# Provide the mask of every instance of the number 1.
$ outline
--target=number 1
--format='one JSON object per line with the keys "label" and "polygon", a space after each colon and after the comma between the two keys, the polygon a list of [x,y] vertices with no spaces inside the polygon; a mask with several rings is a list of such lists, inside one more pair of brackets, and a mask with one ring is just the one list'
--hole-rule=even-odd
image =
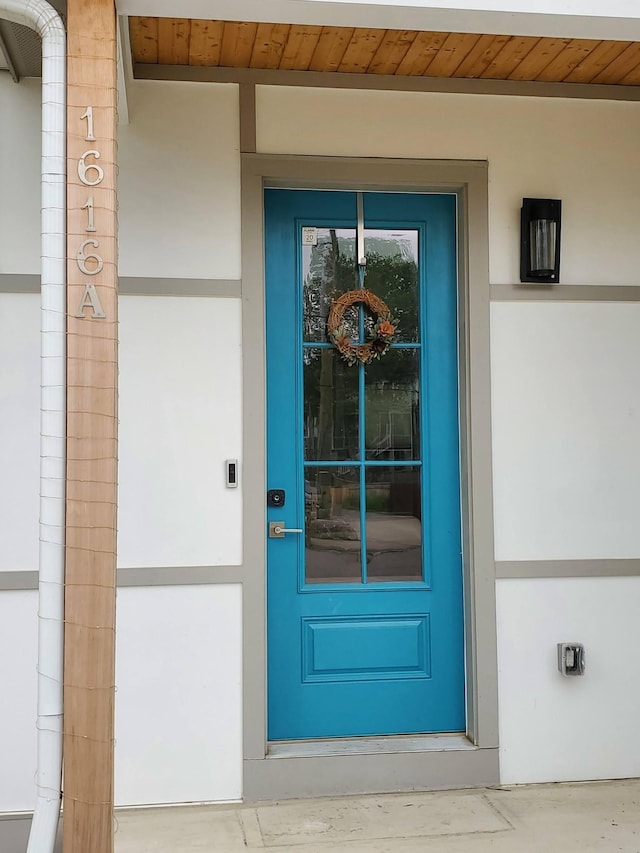
{"label": "number 1", "polygon": [[94,225],[94,214],[93,197],[89,197],[86,204],[80,209],[87,209],[88,213],[88,224],[85,230],[87,232],[95,232],[96,228]]}
{"label": "number 1", "polygon": [[85,141],[95,141],[96,137],[94,136],[93,119],[93,106],[88,106],[84,114],[80,118],[82,120],[87,119],[88,124],[87,131],[87,136],[85,137]]}

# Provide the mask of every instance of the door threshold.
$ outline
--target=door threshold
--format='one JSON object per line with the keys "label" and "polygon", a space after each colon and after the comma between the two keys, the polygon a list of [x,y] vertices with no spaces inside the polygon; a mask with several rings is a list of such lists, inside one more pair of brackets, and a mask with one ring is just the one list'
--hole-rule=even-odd
{"label": "door threshold", "polygon": [[267,759],[366,754],[393,754],[402,753],[456,751],[465,750],[472,751],[478,749],[463,732],[450,734],[437,734],[347,738],[289,741],[270,741],[267,746]]}

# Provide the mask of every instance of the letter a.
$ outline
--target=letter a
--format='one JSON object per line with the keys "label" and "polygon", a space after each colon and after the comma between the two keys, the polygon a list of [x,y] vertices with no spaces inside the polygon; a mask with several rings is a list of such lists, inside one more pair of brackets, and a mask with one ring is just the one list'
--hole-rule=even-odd
{"label": "letter a", "polygon": [[86,284],[81,303],[75,317],[85,319],[84,309],[90,307],[93,311],[92,319],[105,319],[106,315],[103,310],[96,288],[94,284]]}

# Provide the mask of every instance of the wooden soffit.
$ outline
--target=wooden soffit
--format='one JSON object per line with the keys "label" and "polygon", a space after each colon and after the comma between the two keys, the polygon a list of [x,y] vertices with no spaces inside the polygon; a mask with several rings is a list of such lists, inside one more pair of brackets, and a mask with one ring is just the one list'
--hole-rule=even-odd
{"label": "wooden soffit", "polygon": [[133,64],[241,69],[301,71],[418,77],[640,86],[640,42],[460,33],[279,24],[169,18],[130,17],[130,36]]}

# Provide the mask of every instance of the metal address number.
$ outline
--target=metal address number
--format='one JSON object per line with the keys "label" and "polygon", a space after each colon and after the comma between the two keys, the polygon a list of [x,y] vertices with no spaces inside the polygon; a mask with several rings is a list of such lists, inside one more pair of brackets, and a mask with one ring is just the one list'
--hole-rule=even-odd
{"label": "metal address number", "polygon": [[[79,178],[84,185],[93,187],[99,185],[102,181],[104,177],[104,173],[102,168],[96,164],[84,162],[88,156],[93,156],[96,160],[100,158],[100,152],[95,149],[89,149],[81,157],[78,163],[78,174]],[[96,174],[95,179],[90,179],[87,174],[90,170],[95,170]]]}
{"label": "metal address number", "polygon": [[[102,257],[95,251],[87,251],[88,246],[96,250],[100,247],[98,240],[89,238],[83,241],[76,253],[76,261],[81,274],[94,277],[102,271],[104,264]],[[78,176],[81,183],[88,187],[98,186],[104,180],[104,170],[95,162],[87,162],[88,157],[96,161],[100,159],[101,153],[96,149],[87,149],[78,160],[77,169]],[[93,310],[93,319],[101,319],[105,317],[95,286],[91,284],[86,284],[80,307],[75,316],[79,318],[84,318],[84,310],[87,306]],[[94,221],[94,198],[90,196],[80,210],[87,210],[87,223],[85,231],[89,233],[97,232]],[[79,119],[87,121],[87,131],[85,141],[96,141],[94,130],[93,107],[89,106]]]}
{"label": "metal address number", "polygon": [[[89,252],[85,252],[85,248],[90,245],[97,249],[99,245],[98,241],[92,239],[88,239],[83,242],[78,250],[76,258],[79,268],[83,274],[94,276],[98,274],[103,269],[103,260],[99,255]],[[91,260],[96,265],[89,269],[86,265],[87,260]]]}

